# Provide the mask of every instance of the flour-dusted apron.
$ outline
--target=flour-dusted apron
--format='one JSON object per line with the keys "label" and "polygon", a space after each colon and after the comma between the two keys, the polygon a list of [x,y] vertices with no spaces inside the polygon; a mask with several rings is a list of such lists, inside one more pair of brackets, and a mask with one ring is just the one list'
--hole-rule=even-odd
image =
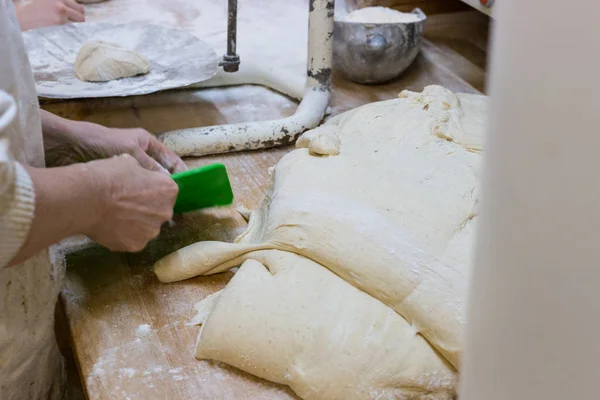
{"label": "flour-dusted apron", "polygon": [[[54,311],[64,270],[61,263],[50,263],[49,251],[44,251],[21,265],[0,268],[0,400],[61,399],[64,387],[62,360],[56,344],[54,329]],[[17,112],[11,124],[0,132],[0,138],[9,139],[12,156],[21,163],[36,167],[44,167],[43,146],[38,102],[30,66],[25,51],[20,29],[14,13],[12,0],[0,0],[0,91],[2,96],[12,96],[17,104]]]}

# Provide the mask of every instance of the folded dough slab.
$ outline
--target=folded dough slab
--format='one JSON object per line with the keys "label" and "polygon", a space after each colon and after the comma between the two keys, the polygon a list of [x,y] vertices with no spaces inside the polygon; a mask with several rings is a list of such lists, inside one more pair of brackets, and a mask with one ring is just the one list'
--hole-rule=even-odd
{"label": "folded dough slab", "polygon": [[272,185],[259,210],[247,213],[249,227],[234,243],[200,242],[184,248],[156,262],[155,273],[162,282],[172,282],[242,266],[225,290],[200,302],[195,323],[202,324],[195,356],[223,361],[255,375],[289,386],[304,399],[454,399],[462,348],[461,337],[465,319],[465,303],[474,226],[477,220],[478,187],[484,126],[487,115],[487,98],[479,95],[455,94],[439,86],[428,86],[420,93],[403,91],[398,99],[366,105],[338,116],[299,138],[296,150],[285,156],[274,168]]}

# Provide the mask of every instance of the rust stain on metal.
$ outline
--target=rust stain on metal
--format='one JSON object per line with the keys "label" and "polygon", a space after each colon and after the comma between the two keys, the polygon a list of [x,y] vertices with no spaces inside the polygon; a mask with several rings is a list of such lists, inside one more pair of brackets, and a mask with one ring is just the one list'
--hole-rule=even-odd
{"label": "rust stain on metal", "polygon": [[330,86],[331,82],[332,69],[330,68],[322,68],[317,71],[313,72],[310,68],[307,72],[307,75],[317,80],[321,85],[326,86]]}

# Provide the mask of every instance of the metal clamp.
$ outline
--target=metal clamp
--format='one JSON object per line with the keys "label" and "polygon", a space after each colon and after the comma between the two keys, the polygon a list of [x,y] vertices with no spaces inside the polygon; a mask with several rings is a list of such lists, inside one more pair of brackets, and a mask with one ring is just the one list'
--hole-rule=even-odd
{"label": "metal clamp", "polygon": [[240,59],[239,55],[235,54],[231,55],[228,54],[224,55],[222,61],[218,65],[224,68],[222,69],[226,72],[237,72],[239,69]]}
{"label": "metal clamp", "polygon": [[236,72],[239,70],[240,58],[236,53],[237,29],[237,0],[228,0],[228,22],[227,53],[223,56],[223,60],[219,64],[225,72]]}

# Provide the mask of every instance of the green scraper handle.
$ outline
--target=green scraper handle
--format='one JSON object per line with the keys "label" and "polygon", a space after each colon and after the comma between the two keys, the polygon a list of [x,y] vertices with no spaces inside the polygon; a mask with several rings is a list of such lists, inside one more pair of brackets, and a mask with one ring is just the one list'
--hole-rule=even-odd
{"label": "green scraper handle", "polygon": [[233,193],[225,166],[222,164],[212,164],[198,168],[179,173],[173,174],[172,177],[179,187],[179,191],[174,208],[174,213],[178,214],[210,207],[231,205],[233,201]]}

